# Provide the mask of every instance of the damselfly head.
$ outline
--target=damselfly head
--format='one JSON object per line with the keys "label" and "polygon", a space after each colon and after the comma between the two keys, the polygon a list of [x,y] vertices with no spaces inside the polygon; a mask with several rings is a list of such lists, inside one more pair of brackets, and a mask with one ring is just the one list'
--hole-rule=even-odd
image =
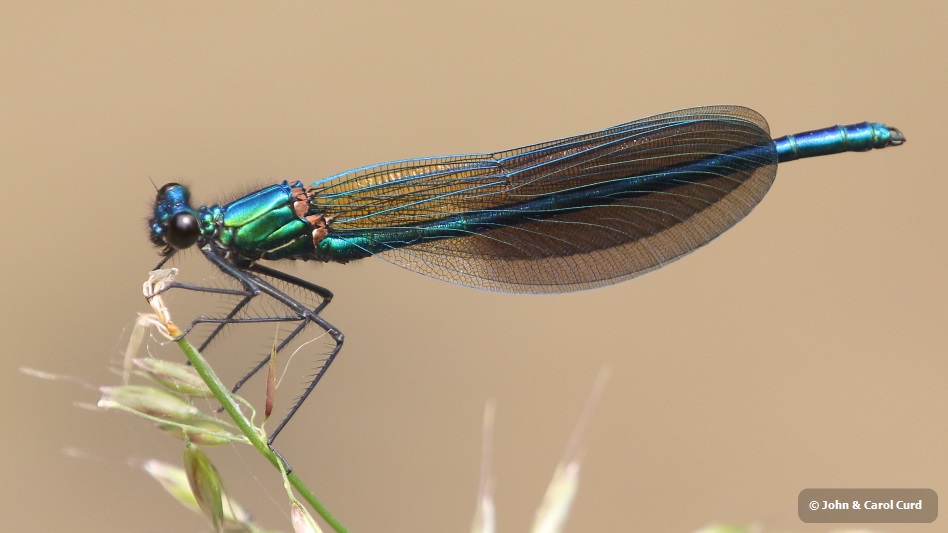
{"label": "damselfly head", "polygon": [[186,187],[177,183],[168,183],[159,189],[157,194],[153,217],[150,221],[151,237],[152,242],[157,246],[168,247],[167,253],[189,247],[196,243],[201,235],[201,226],[197,216],[197,212],[189,206],[189,192]]}

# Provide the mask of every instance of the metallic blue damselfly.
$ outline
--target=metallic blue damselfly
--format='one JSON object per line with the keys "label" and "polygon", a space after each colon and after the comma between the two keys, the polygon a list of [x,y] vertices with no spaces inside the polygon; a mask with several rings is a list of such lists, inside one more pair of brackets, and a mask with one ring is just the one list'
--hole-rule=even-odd
{"label": "metallic blue damselfly", "polygon": [[[271,444],[326,372],[343,344],[343,334],[319,315],[332,299],[331,291],[264,265],[259,262],[292,259],[344,263],[376,255],[405,268],[454,283],[487,290],[518,293],[556,293],[588,289],[620,282],[662,267],[711,241],[746,216],[764,196],[775,178],[777,163],[803,158],[901,145],[905,137],[896,129],[870,122],[829,128],[771,139],[766,121],[757,112],[738,106],[713,106],[674,111],[591,133],[502,152],[402,160],[360,168],[325,178],[308,186],[298,181],[277,183],[225,204],[191,207],[187,188],[172,182],[159,189],[150,226],[152,243],[162,248],[163,263],[177,251],[197,244],[205,257],[242,287],[239,291],[175,283],[178,288],[236,295],[240,300],[225,317],[196,319],[186,331],[201,323],[214,323],[214,330],[199,348],[203,350],[226,325],[244,322],[297,322],[294,331],[275,348],[278,353],[310,323],[325,331],[336,343],[301,396],[268,439]],[[241,310],[263,293],[290,309],[285,316],[238,317]],[[314,294],[321,303],[308,307],[270,282],[271,278]],[[235,391],[269,361],[267,357],[235,386]]]}

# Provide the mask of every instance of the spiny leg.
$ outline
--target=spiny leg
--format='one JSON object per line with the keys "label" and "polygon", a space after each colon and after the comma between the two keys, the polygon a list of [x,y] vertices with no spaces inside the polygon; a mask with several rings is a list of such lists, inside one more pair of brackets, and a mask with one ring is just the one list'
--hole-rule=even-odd
{"label": "spiny leg", "polygon": [[[174,289],[188,290],[196,292],[241,296],[241,301],[235,305],[225,318],[219,319],[201,316],[192,321],[180,336],[185,336],[199,324],[204,323],[214,323],[219,324],[199,347],[198,351],[203,352],[210,343],[223,329],[228,324],[246,321],[234,318],[260,291],[253,285],[245,282],[239,278],[234,276],[227,269],[221,269],[242,284],[244,289],[230,289],[215,287],[210,287],[174,281],[160,292],[164,292]],[[202,248],[202,252],[206,257],[217,256],[217,252],[210,244]],[[169,249],[169,253],[158,263],[153,270],[157,270],[163,267],[168,260],[174,255],[174,250]]]}
{"label": "spiny leg", "polygon": [[[271,447],[276,438],[305,401],[336,357],[344,343],[344,335],[336,328],[317,314],[328,304],[332,296],[330,291],[281,272],[258,265],[249,265],[247,271],[233,265],[208,246],[202,250],[207,258],[225,273],[233,277],[250,291],[266,294],[284,305],[296,314],[296,320],[303,320],[303,326],[310,322],[315,324],[334,339],[335,345],[304,391],[296,401],[287,414],[268,438],[268,443]],[[315,293],[321,296],[329,296],[322,303],[312,310],[261,278],[253,272],[272,277]],[[270,359],[268,355],[265,360],[252,371],[250,375],[258,370]],[[303,328],[299,327],[291,334],[295,337]]]}
{"label": "spiny leg", "polygon": [[[241,277],[234,276],[232,269],[220,269],[243,285],[244,289],[232,289],[184,283],[175,281],[164,288],[161,292],[177,289],[206,293],[236,296],[242,299],[222,318],[201,316],[193,320],[185,330],[182,336],[187,335],[199,324],[217,324],[213,331],[206,337],[198,348],[198,352],[203,352],[225,327],[232,324],[275,322],[302,322],[276,349],[277,354],[302,331],[309,322],[303,317],[295,314],[287,316],[273,316],[261,318],[235,318],[260,292],[255,283]],[[249,269],[296,286],[317,296],[320,302],[311,312],[318,314],[329,304],[334,294],[326,288],[260,265],[249,265]],[[246,375],[239,380],[233,392],[239,388],[268,362],[269,358],[262,361]],[[218,251],[207,246],[203,251],[206,256],[213,255],[218,258]],[[163,259],[154,269],[160,269],[171,256]],[[216,265],[217,261],[211,261]]]}
{"label": "spiny leg", "polygon": [[[333,294],[327,289],[262,265],[250,264],[243,268],[234,265],[224,258],[220,251],[210,245],[202,248],[202,253],[221,271],[242,285],[243,290],[206,287],[176,282],[166,289],[177,288],[202,292],[239,296],[242,300],[223,318],[199,317],[192,322],[182,335],[186,335],[198,324],[213,323],[218,325],[202,345],[202,349],[228,325],[244,323],[287,322],[301,322],[277,348],[278,353],[310,323],[314,323],[334,340],[335,345],[304,391],[297,399],[285,417],[267,439],[271,449],[272,444],[314,389],[341,349],[344,339],[341,332],[318,315],[332,300]],[[237,314],[262,292],[284,305],[294,314],[256,318],[236,318]],[[311,309],[255,274],[276,279],[317,295],[322,301]],[[268,356],[241,380],[235,390],[270,361]]]}
{"label": "spiny leg", "polygon": [[[193,320],[180,336],[184,337],[200,324],[217,324],[211,334],[207,336],[197,350],[201,353],[226,326],[233,324],[250,323],[283,322],[299,322],[304,319],[296,314],[282,316],[278,315],[274,316],[249,318],[236,318],[240,311],[248,305],[260,292],[255,285],[248,285],[245,290],[219,288],[179,282],[173,282],[159,292],[166,292],[172,289],[178,289],[204,293],[229,295],[242,297],[240,301],[223,318],[200,316]],[[244,283],[243,279],[238,282]]]}
{"label": "spiny leg", "polygon": [[[283,272],[257,264],[251,264],[248,269],[260,274],[282,281],[317,295],[320,299],[320,303],[309,312],[317,316],[332,301],[333,293],[327,289]],[[310,321],[304,317],[298,317],[301,323],[276,346],[275,351],[278,354],[304,330]],[[248,380],[269,363],[272,354],[267,354],[263,359],[241,378],[237,382],[231,391],[236,393]],[[271,285],[274,290],[279,290]]]}

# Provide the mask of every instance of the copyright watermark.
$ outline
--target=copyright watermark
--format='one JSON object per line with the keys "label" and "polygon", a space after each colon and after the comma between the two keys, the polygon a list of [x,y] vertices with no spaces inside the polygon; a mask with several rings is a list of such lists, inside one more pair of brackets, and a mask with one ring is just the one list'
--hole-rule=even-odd
{"label": "copyright watermark", "polygon": [[930,523],[936,520],[938,512],[938,495],[931,489],[824,489],[805,489],[798,495],[798,514],[801,521],[809,523]]}

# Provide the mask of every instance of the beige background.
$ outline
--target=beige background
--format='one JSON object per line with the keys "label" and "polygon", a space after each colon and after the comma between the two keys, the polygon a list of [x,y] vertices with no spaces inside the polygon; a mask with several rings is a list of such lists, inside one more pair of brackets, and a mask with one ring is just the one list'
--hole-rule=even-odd
{"label": "beige background", "polygon": [[[4,249],[2,403],[5,412],[0,527],[7,531],[204,531],[203,519],[180,508],[127,462],[153,456],[178,461],[181,447],[129,416],[91,412],[72,404],[95,402],[94,390],[24,377],[16,369],[28,365],[98,383],[114,382],[106,367],[120,356],[135,314],[146,309],[138,288],[157,258],[144,229],[156,182],[187,180],[199,202],[226,200],[249,187],[287,178],[308,181],[357,166],[406,157],[502,149],[598,129],[651,114],[701,104],[732,103],[753,107],[769,119],[774,135],[869,119],[899,126],[910,140],[903,148],[792,163],[782,168],[770,194],[747,220],[701,251],[642,279],[595,291],[552,297],[491,294],[431,280],[375,260],[345,266],[289,265],[288,270],[334,289],[337,299],[325,314],[348,335],[344,354],[281,441],[281,449],[334,512],[354,531],[468,531],[478,479],[482,411],[488,398],[497,402],[494,468],[500,531],[525,531],[599,370],[608,364],[613,376],[583,438],[583,476],[568,531],[693,531],[713,521],[758,522],[768,531],[828,532],[832,526],[801,524],[795,515],[797,493],[805,487],[931,487],[948,498],[946,244],[946,3],[933,2],[530,3],[496,2],[328,7],[328,3],[82,3],[47,6],[2,0],[0,4],[0,230]],[[253,453],[225,448],[212,451],[231,489],[267,526],[289,530],[279,487]],[[933,525],[876,527],[883,531],[944,531],[946,516]]]}

